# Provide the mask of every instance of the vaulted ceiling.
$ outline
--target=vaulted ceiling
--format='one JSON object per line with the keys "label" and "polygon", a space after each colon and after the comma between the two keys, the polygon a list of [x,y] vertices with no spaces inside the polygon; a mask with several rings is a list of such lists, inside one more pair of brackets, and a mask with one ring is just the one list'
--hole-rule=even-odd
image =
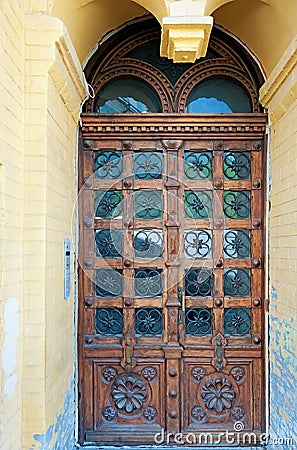
{"label": "vaulted ceiling", "polygon": [[162,18],[169,15],[176,14],[180,11],[190,14],[213,16],[215,23],[223,26],[244,42],[257,56],[268,75],[296,34],[297,4],[296,0],[148,0],[51,0],[51,13],[61,19],[66,25],[81,62],[85,60],[95,46],[107,33],[120,26],[129,20],[151,12],[162,24]]}

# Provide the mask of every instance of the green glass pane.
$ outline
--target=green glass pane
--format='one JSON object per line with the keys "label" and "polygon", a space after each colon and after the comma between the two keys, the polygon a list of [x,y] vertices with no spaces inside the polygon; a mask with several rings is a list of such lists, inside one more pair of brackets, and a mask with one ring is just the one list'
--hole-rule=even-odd
{"label": "green glass pane", "polygon": [[95,217],[106,219],[114,218],[114,219],[122,217],[122,191],[95,191],[94,196],[94,203]]}
{"label": "green glass pane", "polygon": [[186,218],[202,219],[206,219],[211,217],[212,213],[212,193],[207,191],[195,191],[189,190],[191,191],[185,191],[185,197],[184,201],[185,213]]}
{"label": "green glass pane", "polygon": [[250,153],[246,152],[224,152],[224,178],[231,180],[243,180],[250,179],[251,175],[251,168]]}
{"label": "green glass pane", "polygon": [[226,218],[233,219],[246,219],[250,217],[250,191],[224,191],[224,213]]}
{"label": "green glass pane", "polygon": [[163,202],[162,191],[150,190],[140,190],[134,192],[134,208],[135,218],[142,219],[152,219],[161,218],[163,213]]}
{"label": "green glass pane", "polygon": [[210,152],[197,152],[191,151],[189,152],[185,152],[184,157],[184,174],[186,179],[196,180],[205,179],[212,179],[212,156]]}

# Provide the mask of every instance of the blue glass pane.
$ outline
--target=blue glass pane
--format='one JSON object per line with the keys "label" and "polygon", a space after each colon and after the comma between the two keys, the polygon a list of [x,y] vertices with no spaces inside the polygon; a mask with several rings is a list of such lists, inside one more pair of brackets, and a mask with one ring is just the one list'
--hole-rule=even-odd
{"label": "blue glass pane", "polygon": [[107,114],[130,113],[162,112],[162,109],[160,101],[156,93],[145,83],[134,78],[122,78],[108,84],[100,93],[95,100],[94,112]]}
{"label": "blue glass pane", "polygon": [[200,269],[190,269],[185,272],[185,292],[186,296],[195,296],[204,297],[212,295],[212,275],[210,270],[202,268]]}
{"label": "blue glass pane", "polygon": [[251,322],[250,312],[250,308],[226,308],[224,318],[224,330],[226,335],[242,336],[245,335],[250,334]]}
{"label": "blue glass pane", "polygon": [[156,308],[152,308],[146,307],[148,308],[140,308],[135,310],[135,331],[136,335],[149,336],[155,336],[162,335],[163,329],[163,324],[162,309]]}
{"label": "blue glass pane", "polygon": [[121,336],[123,333],[123,316],[122,309],[110,308],[96,308],[95,313],[95,321],[96,333],[107,336]]}
{"label": "blue glass pane", "polygon": [[191,151],[189,152],[185,152],[184,157],[184,170],[185,178],[192,180],[196,180],[211,179],[212,175],[212,156],[210,152],[199,152]]}
{"label": "blue glass pane", "polygon": [[136,297],[147,297],[154,298],[162,295],[162,271],[158,269],[136,269],[134,279],[134,289]]}
{"label": "blue glass pane", "polygon": [[100,256],[104,258],[117,258],[122,256],[122,232],[118,230],[97,230],[95,233],[96,252],[96,256]]}
{"label": "blue glass pane", "polygon": [[202,336],[211,335],[212,331],[212,320],[211,309],[207,308],[187,308],[185,318],[185,331],[186,335]]}
{"label": "blue glass pane", "polygon": [[134,152],[134,179],[144,179],[148,180],[153,179],[162,179],[162,158],[163,156],[161,152],[151,152],[148,151],[144,152]]}
{"label": "blue glass pane", "polygon": [[251,292],[251,278],[249,269],[228,269],[230,270],[225,270],[224,275],[224,296],[241,297],[246,297],[250,296]]}
{"label": "blue glass pane", "polygon": [[162,230],[152,229],[143,229],[139,230],[134,230],[134,248],[135,256],[141,258],[154,258],[162,256],[163,248],[163,239]]}
{"label": "blue glass pane", "polygon": [[248,152],[224,152],[224,178],[231,180],[241,180],[250,179],[251,166],[250,155]]}
{"label": "blue glass pane", "polygon": [[217,78],[202,82],[192,90],[187,100],[186,108],[186,112],[191,113],[247,113],[252,112],[249,98],[244,89],[235,82],[229,79]]}
{"label": "blue glass pane", "polygon": [[120,179],[122,172],[122,153],[115,151],[99,151],[95,153],[95,177],[99,179]]}
{"label": "blue glass pane", "polygon": [[250,258],[250,230],[229,230],[224,232],[224,257],[229,258]]}

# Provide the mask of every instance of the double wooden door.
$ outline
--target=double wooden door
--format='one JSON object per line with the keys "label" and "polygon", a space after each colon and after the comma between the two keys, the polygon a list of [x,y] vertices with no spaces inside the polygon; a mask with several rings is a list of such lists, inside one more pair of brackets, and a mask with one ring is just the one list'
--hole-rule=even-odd
{"label": "double wooden door", "polygon": [[188,435],[207,432],[215,436],[228,430],[259,433],[263,431],[264,403],[263,351],[264,345],[263,317],[264,297],[264,197],[265,115],[247,115],[210,116],[150,115],[105,116],[85,115],[82,121],[82,135],[79,166],[80,172],[79,212],[80,216],[79,333],[79,381],[80,441],[155,443],[165,433]]}

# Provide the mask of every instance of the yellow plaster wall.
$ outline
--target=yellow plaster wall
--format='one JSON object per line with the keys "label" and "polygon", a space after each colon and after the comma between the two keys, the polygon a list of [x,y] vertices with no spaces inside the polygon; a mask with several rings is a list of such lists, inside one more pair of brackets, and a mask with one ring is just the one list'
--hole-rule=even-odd
{"label": "yellow plaster wall", "polygon": [[24,152],[23,142],[24,126],[23,120],[24,114],[24,96],[23,92],[24,78],[24,44],[23,27],[24,17],[23,12],[24,0],[1,0],[0,7],[0,89],[1,94],[0,113],[0,355],[1,359],[0,384],[0,449],[19,449],[21,445],[21,391],[22,369],[22,317],[23,299],[22,270],[23,200],[23,174]]}
{"label": "yellow plaster wall", "polygon": [[[267,74],[269,74],[289,44],[296,32],[297,0],[243,0],[223,1],[205,0],[205,14],[212,14],[216,23],[225,27],[231,32],[245,42],[248,47],[255,53],[261,62]],[[142,15],[148,11],[153,12],[160,22],[163,14],[167,15],[165,3],[156,0],[53,0],[50,3],[52,14],[60,18],[66,25],[81,62],[83,62],[97,42],[101,40],[106,33],[122,25],[126,21]],[[174,1],[168,1],[169,5]]]}

